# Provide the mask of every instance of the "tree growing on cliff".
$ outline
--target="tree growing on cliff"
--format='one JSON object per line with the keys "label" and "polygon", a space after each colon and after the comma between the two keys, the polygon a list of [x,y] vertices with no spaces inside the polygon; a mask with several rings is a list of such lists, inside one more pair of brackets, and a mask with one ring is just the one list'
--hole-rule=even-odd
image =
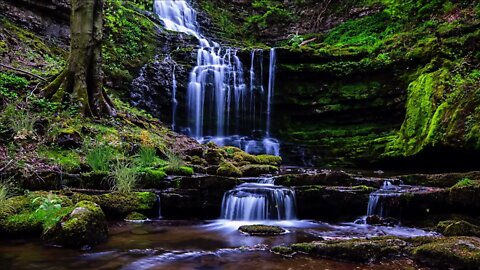
{"label": "tree growing on cliff", "polygon": [[102,50],[101,46],[103,37],[103,16],[104,0],[71,0],[71,11],[70,24],[71,34],[70,55],[65,69],[44,89],[43,93],[45,97],[66,103],[78,107],[81,114],[85,116],[94,116],[98,117],[115,115],[115,110],[111,101],[104,91],[103,84],[102,55]]}

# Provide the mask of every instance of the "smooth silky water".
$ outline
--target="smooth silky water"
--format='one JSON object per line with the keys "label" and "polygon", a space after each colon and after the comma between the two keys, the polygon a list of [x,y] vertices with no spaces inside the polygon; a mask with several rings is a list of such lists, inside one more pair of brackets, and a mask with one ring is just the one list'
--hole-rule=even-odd
{"label": "smooth silky water", "polygon": [[[333,224],[297,219],[294,190],[280,186],[276,186],[271,178],[264,178],[239,186],[225,194],[221,218],[213,221],[178,221],[158,220],[142,223],[131,223],[123,222],[110,224],[110,238],[107,242],[94,248],[82,251],[43,246],[31,239],[0,242],[0,270],[39,269],[43,270],[82,269],[320,269],[379,269],[418,269],[410,260],[404,260],[368,265],[347,263],[302,256],[287,259],[270,253],[268,249],[273,246],[325,239],[344,239],[391,235],[406,237],[424,236],[432,233],[417,229],[398,226],[390,227],[351,223]],[[156,1],[154,8],[167,29],[195,36],[199,42],[197,65],[191,72],[187,91],[189,134],[203,142],[213,141],[221,145],[236,145],[251,153],[261,153],[280,154],[279,143],[271,137],[271,126],[272,102],[274,94],[276,55],[275,49],[270,50],[269,56],[268,87],[263,87],[263,50],[252,50],[249,66],[242,63],[235,49],[221,48],[219,44],[208,40],[200,33],[196,20],[196,11],[185,1]],[[247,236],[238,231],[239,226],[253,224],[277,225],[286,229],[288,233],[270,237]],[[264,130],[260,139],[247,138],[247,134],[240,136],[241,129]],[[174,80],[173,87],[174,99],[172,128],[176,129],[176,92],[181,91]],[[375,196],[380,197],[385,194],[372,194],[371,213],[377,212],[378,199],[375,203]],[[393,194],[384,188],[383,193]]]}

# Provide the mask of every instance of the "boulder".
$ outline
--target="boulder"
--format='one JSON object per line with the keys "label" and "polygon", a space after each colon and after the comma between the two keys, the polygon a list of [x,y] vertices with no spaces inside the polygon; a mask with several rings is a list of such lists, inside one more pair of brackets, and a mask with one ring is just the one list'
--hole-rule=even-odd
{"label": "boulder", "polygon": [[44,237],[47,242],[57,245],[73,248],[77,248],[96,245],[105,241],[108,237],[108,230],[105,215],[98,204],[88,201],[82,201],[77,203],[71,213],[58,222],[52,229],[48,230]]}

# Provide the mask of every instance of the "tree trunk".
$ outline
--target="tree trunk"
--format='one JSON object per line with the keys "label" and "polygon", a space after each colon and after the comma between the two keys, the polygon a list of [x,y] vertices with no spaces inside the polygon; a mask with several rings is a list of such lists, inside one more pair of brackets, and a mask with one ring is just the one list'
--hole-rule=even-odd
{"label": "tree trunk", "polygon": [[103,35],[103,6],[104,0],[71,0],[71,36],[70,55],[66,69],[49,85],[44,90],[44,94],[47,98],[51,98],[77,106],[84,116],[103,116],[107,115],[111,116],[115,115],[115,111],[110,100],[104,91],[103,86],[102,56],[101,47]]}

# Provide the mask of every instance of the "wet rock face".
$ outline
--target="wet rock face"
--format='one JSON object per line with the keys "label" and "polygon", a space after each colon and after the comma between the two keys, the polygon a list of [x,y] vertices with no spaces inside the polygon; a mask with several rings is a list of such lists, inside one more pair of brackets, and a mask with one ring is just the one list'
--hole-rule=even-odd
{"label": "wet rock face", "polygon": [[370,191],[356,190],[339,187],[313,186],[304,186],[302,187],[296,187],[295,190],[297,201],[297,211],[299,219],[318,219],[322,220],[329,219],[336,219],[343,218],[348,220],[365,214],[367,208],[369,195]]}
{"label": "wet rock face", "polygon": [[48,37],[48,40],[63,48],[67,48],[69,43],[70,38],[69,19],[70,13],[69,0],[64,0],[0,0],[0,13],[15,23],[43,36]]}
{"label": "wet rock face", "polygon": [[[167,58],[162,59],[157,59],[142,68],[139,75],[132,83],[130,94],[132,104],[137,107],[145,110],[165,122],[171,122],[173,92],[172,94],[173,84],[172,86],[174,69],[178,82],[178,94],[181,96],[184,92],[186,77],[187,72],[184,66],[177,64],[174,60]],[[160,58],[162,56],[156,56]]]}
{"label": "wet rock face", "polygon": [[246,225],[239,227],[239,231],[245,234],[247,234],[253,236],[273,236],[281,234],[286,232],[284,229],[278,226],[258,225]]}

